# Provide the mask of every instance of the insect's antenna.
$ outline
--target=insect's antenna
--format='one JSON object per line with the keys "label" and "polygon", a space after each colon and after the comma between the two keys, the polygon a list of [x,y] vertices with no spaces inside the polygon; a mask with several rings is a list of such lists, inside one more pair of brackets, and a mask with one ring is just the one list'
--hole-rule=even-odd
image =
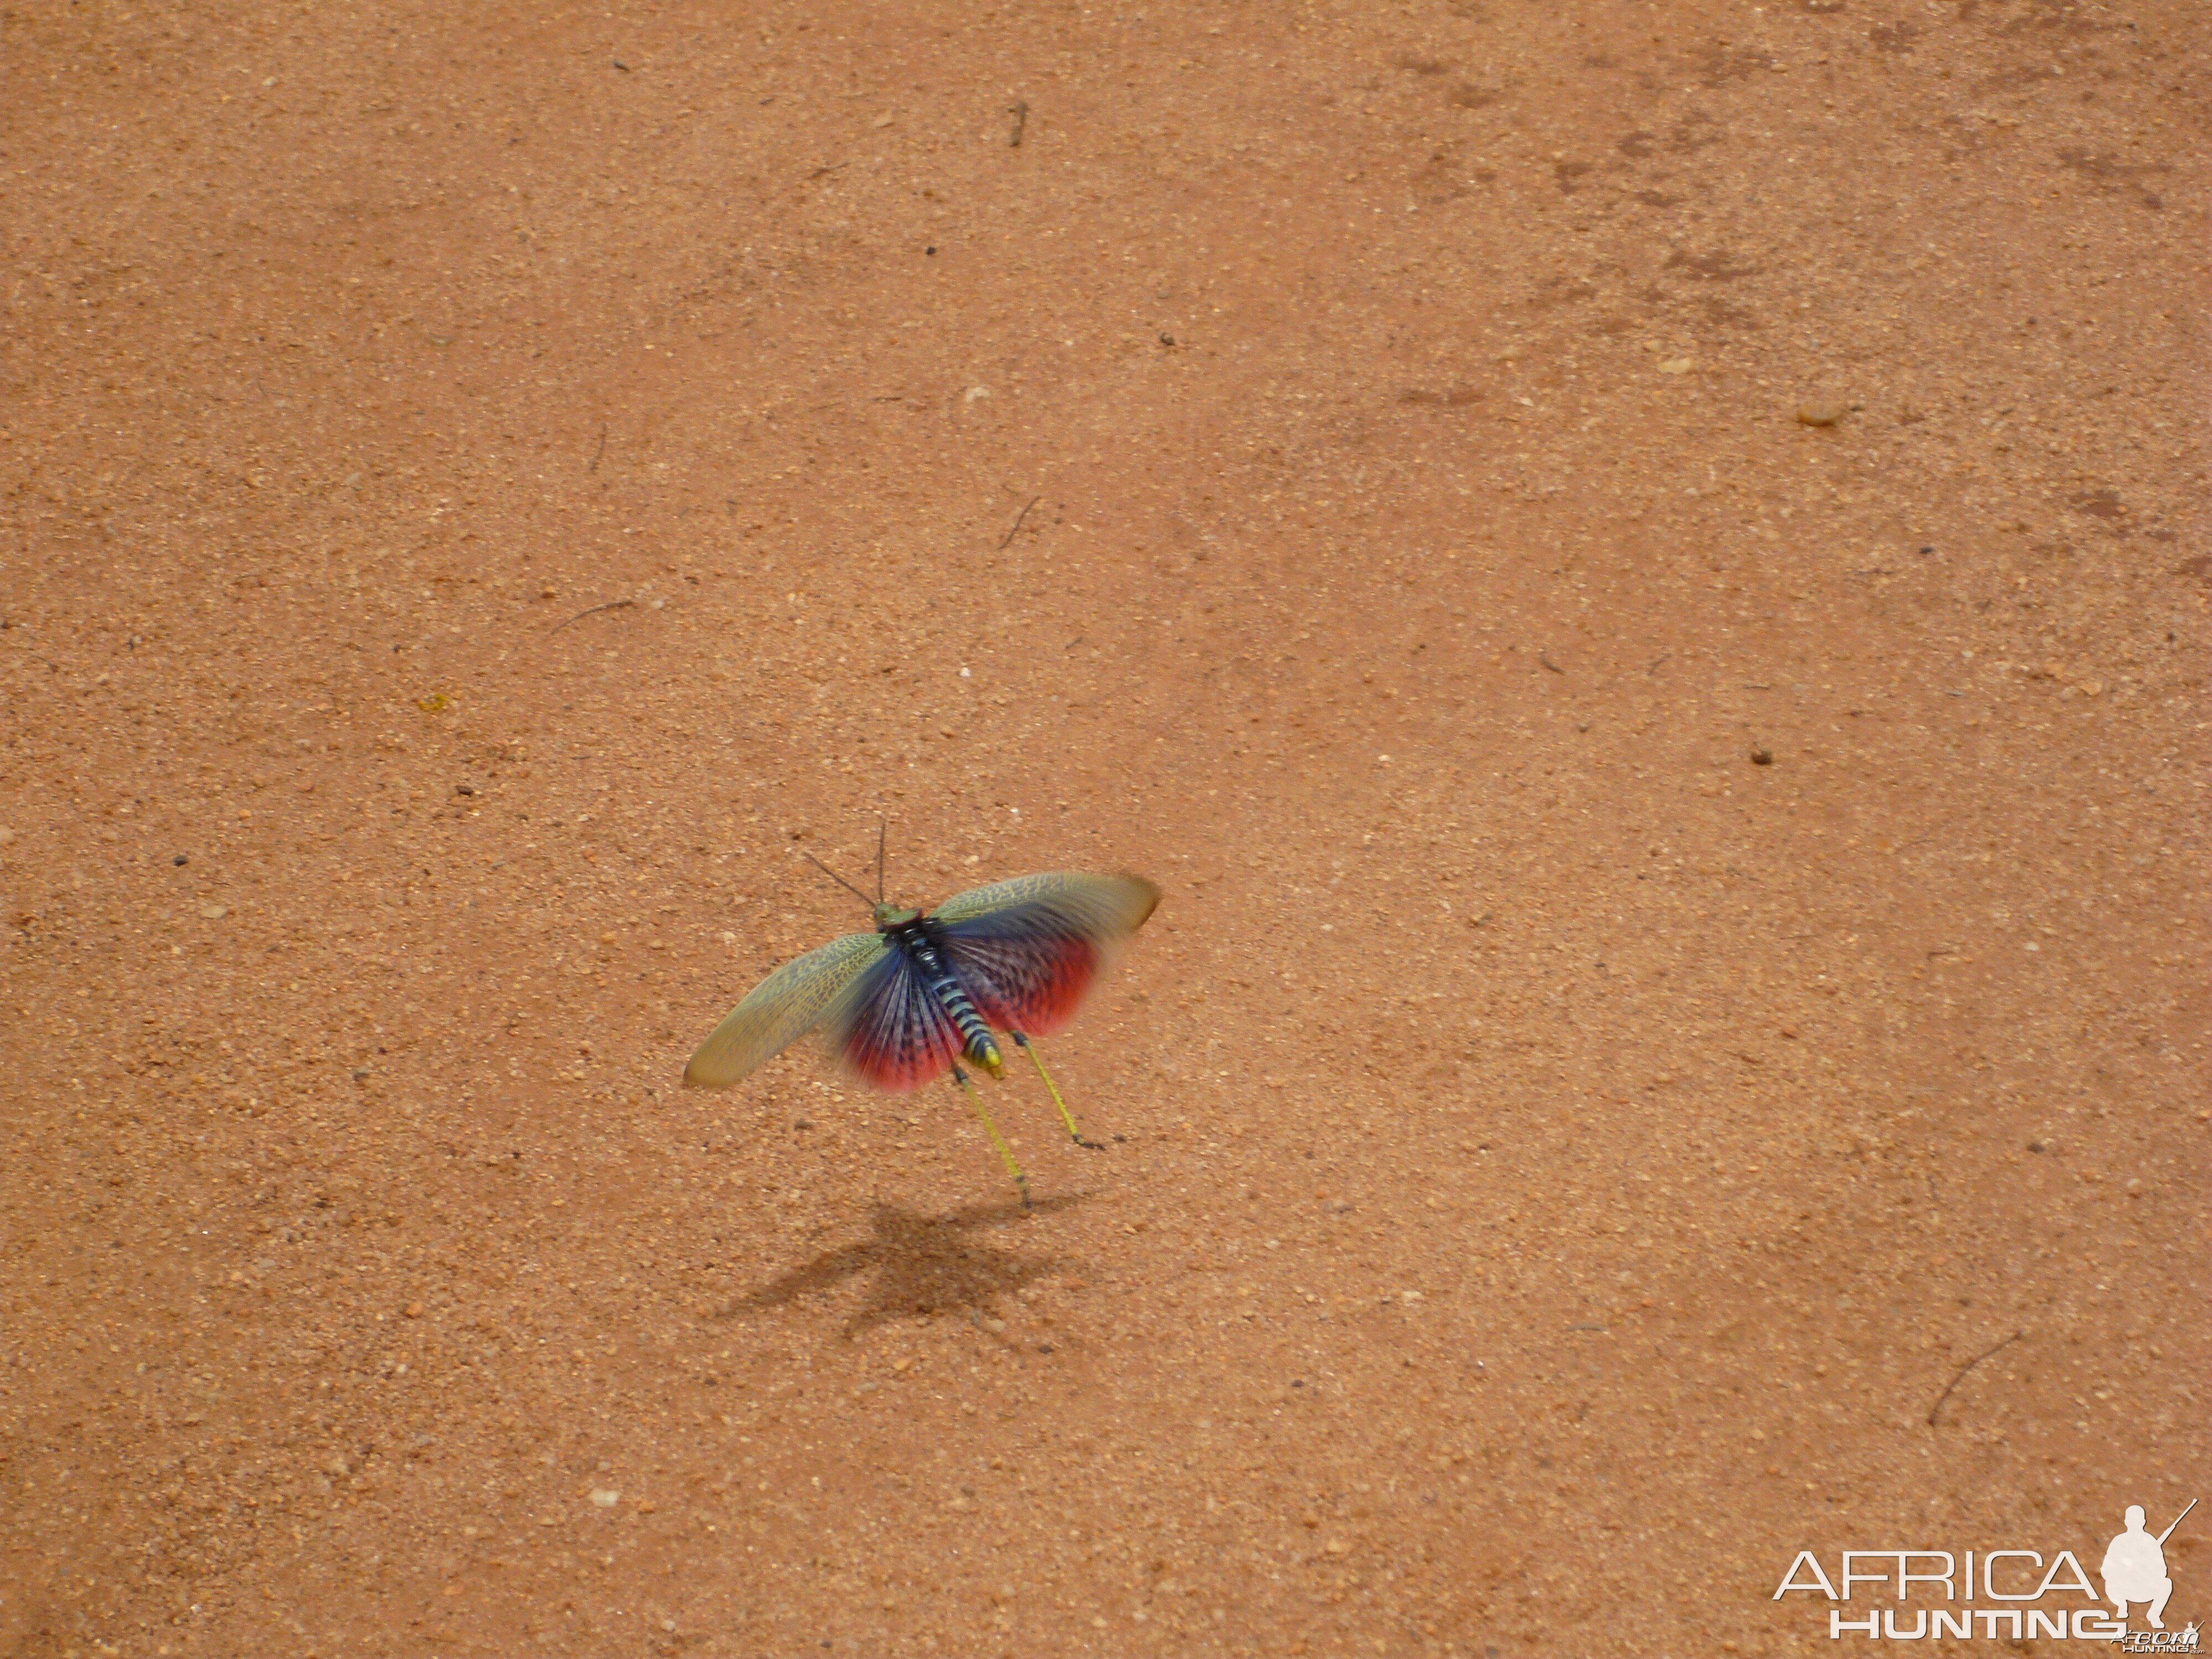
{"label": "insect's antenna", "polygon": [[861,899],[864,904],[872,903],[865,893],[843,878],[809,852],[801,854],[834,880]]}
{"label": "insect's antenna", "polygon": [[887,820],[879,820],[878,904],[882,904],[884,901],[885,847],[887,834]]}

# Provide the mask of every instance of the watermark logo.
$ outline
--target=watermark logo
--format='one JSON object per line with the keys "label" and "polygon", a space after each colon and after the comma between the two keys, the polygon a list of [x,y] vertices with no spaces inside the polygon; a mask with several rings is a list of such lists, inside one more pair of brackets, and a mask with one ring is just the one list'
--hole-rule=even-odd
{"label": "watermark logo", "polygon": [[2113,1604],[2124,1624],[2130,1603],[2145,1603],[2147,1622],[2154,1630],[2164,1630],[2163,1613],[2172,1590],[2172,1583],[2166,1570],[2162,1547],[2181,1517],[2154,1538],[2145,1530],[2146,1512],[2141,1505],[2131,1505],[2125,1510],[2125,1530],[2112,1540],[2102,1559],[2101,1576],[2106,1596]]}
{"label": "watermark logo", "polygon": [[[1814,1551],[1801,1549],[1782,1577],[1772,1600],[1804,1593],[1826,1601],[1831,1639],[1853,1635],[1894,1641],[1946,1637],[2018,1642],[2039,1638],[2105,1642],[2126,1653],[2196,1655],[2201,1651],[2199,1629],[2193,1619],[2181,1630],[2168,1630],[2163,1619],[2173,1587],[2163,1555],[2165,1543],[2197,1504],[2193,1499],[2162,1532],[2151,1534],[2142,1505],[2126,1509],[2124,1530],[2111,1539],[2100,1565],[2102,1595],[2073,1550],[2062,1549],[2048,1559],[2037,1551],[1846,1550],[1833,1578]],[[2138,1607],[2148,1628],[2132,1628],[2130,1613]]]}
{"label": "watermark logo", "polygon": [[2198,1626],[2192,1621],[2182,1631],[2145,1630],[2131,1631],[2112,1644],[2122,1653],[2196,1655],[2201,1653]]}

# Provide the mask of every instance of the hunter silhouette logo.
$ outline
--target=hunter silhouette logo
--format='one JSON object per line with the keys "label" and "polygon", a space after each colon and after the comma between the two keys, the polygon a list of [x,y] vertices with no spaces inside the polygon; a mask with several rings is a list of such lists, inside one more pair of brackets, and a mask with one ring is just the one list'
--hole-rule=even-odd
{"label": "hunter silhouette logo", "polygon": [[[2165,1565],[2164,1545],[2197,1503],[2193,1498],[2161,1533],[2149,1533],[2143,1507],[2131,1504],[2124,1512],[2124,1530],[2112,1538],[2100,1563],[2101,1598],[2078,1555],[2067,1548],[2049,1558],[2033,1550],[1845,1550],[1833,1579],[1811,1549],[1798,1552],[1772,1595],[1777,1601],[1794,1592],[1812,1594],[1828,1601],[1829,1636],[1910,1640],[1945,1637],[2019,1643],[2040,1638],[2106,1642],[2127,1653],[2195,1655],[2201,1651],[2198,1626],[2168,1632],[2162,1616],[2175,1587]],[[2141,1607],[2150,1628],[2130,1629],[2130,1608]],[[1884,1601],[1899,1605],[1846,1607],[1848,1604]]]}
{"label": "hunter silhouette logo", "polygon": [[2166,1631],[2165,1599],[2174,1593],[2174,1582],[2166,1575],[2166,1540],[2197,1504],[2191,1497],[2188,1505],[2157,1538],[2144,1526],[2142,1504],[2128,1504],[2128,1530],[2104,1547],[2104,1598],[2118,1610],[2120,1624],[2126,1624],[2130,1601],[2147,1601],[2143,1617],[2151,1621],[2148,1631],[2132,1631],[2112,1642],[2122,1652],[2197,1652],[2197,1620],[2191,1620],[2185,1631]]}
{"label": "hunter silhouette logo", "polygon": [[2141,1505],[2130,1505],[2124,1513],[2126,1530],[2112,1539],[2104,1556],[2100,1571],[2107,1598],[2112,1602],[2120,1619],[2127,1619],[2130,1602],[2148,1603],[2146,1618],[2154,1629],[2164,1629],[2162,1614],[2173,1587],[2166,1571],[2162,1546],[2188,1512],[2187,1508],[2166,1531],[2153,1538],[2145,1528],[2145,1511]]}

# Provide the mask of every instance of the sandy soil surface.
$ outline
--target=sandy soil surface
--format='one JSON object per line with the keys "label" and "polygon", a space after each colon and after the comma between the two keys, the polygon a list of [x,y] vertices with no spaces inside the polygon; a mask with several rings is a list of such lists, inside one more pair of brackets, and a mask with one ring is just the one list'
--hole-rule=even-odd
{"label": "sandy soil surface", "polygon": [[[88,0],[6,15],[0,973],[0,1653],[33,1655],[1611,1655],[1835,1652],[1820,1596],[1772,1595],[1798,1550],[2101,1551],[2131,1502],[2163,1522],[2212,1485],[2208,1427],[2203,208],[2212,19],[2154,0],[1139,5],[185,6]],[[690,1047],[769,966],[863,920],[799,851],[860,873],[882,814],[907,899],[1040,868],[1136,869],[1165,902],[1054,1056],[1103,1153],[1068,1147],[1033,1079],[993,1090],[1041,1198],[1028,1215],[954,1092],[870,1096],[809,1049],[717,1096],[677,1086]],[[2172,1626],[2212,1613],[2204,1510],[2169,1540]]]}

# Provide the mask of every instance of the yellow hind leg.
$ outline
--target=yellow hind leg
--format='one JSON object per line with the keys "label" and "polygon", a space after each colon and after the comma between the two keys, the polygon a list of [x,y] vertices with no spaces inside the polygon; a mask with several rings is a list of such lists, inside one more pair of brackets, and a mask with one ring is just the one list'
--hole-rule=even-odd
{"label": "yellow hind leg", "polygon": [[1076,1121],[1066,1104],[1037,1052],[1024,1034],[1018,1030],[1011,1030],[1009,1034],[1015,1044],[1029,1056],[1048,1091],[1073,1140],[1080,1146],[1093,1150],[1104,1150],[1103,1143],[1087,1140],[1082,1135]]}
{"label": "yellow hind leg", "polygon": [[966,1097],[1018,1189],[1024,1208],[1030,1207],[1030,1198],[1027,1179],[970,1084],[967,1074],[956,1064],[951,1070],[952,1079]]}

